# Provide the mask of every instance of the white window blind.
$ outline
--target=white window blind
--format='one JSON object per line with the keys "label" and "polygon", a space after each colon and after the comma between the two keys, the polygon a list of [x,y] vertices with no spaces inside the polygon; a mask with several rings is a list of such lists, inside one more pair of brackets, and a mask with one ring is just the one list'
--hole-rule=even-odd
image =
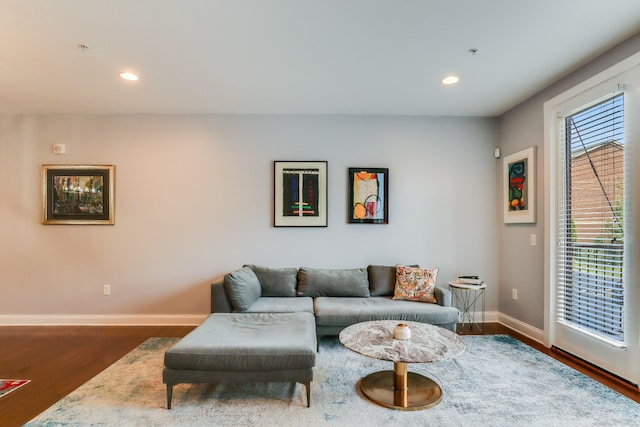
{"label": "white window blind", "polygon": [[624,237],[624,96],[620,94],[569,116],[565,117],[560,156],[564,164],[562,189],[559,193],[559,199],[557,278],[558,320],[596,335],[618,342],[623,342],[624,277],[623,273]]}

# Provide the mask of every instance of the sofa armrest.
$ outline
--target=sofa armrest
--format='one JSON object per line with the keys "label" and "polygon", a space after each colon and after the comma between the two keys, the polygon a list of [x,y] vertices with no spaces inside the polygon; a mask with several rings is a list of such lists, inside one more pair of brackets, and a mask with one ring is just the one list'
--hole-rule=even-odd
{"label": "sofa armrest", "polygon": [[233,311],[231,303],[225,291],[223,283],[223,278],[215,281],[211,284],[211,313],[230,313]]}
{"label": "sofa armrest", "polygon": [[451,291],[447,288],[440,286],[436,285],[434,288],[434,294],[439,305],[447,307],[452,307],[452,296]]}

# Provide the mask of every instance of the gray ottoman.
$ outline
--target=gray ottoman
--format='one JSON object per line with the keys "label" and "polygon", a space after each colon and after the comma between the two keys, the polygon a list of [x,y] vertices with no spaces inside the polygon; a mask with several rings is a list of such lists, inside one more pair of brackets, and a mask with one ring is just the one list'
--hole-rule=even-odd
{"label": "gray ottoman", "polygon": [[200,325],[165,353],[164,359],[163,382],[167,387],[167,408],[171,409],[173,385],[183,383],[202,383],[207,384],[232,383],[279,382],[298,382],[306,386],[307,406],[310,406],[310,386],[316,354],[316,335],[315,320],[312,313],[213,313]]}

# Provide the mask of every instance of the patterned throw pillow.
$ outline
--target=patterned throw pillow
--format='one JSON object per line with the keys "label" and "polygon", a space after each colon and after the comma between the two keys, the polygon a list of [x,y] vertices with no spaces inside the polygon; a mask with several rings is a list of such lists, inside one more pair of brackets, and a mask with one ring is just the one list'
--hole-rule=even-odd
{"label": "patterned throw pillow", "polygon": [[396,281],[393,299],[426,302],[433,303],[437,303],[434,293],[434,288],[436,284],[438,268],[427,269],[397,265],[396,270]]}

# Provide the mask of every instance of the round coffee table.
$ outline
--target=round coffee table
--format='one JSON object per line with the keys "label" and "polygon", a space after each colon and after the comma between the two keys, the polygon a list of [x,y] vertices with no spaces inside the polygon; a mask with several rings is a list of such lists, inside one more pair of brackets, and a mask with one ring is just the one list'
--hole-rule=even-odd
{"label": "round coffee table", "polygon": [[[348,349],[367,357],[394,362],[394,370],[372,373],[361,380],[360,387],[365,396],[372,401],[389,408],[404,410],[415,410],[431,408],[439,403],[442,397],[442,391],[439,385],[431,379],[419,374],[407,371],[407,363],[426,363],[455,357],[464,351],[465,345],[461,338],[451,331],[425,323],[386,320],[365,322],[352,325],[342,330],[339,336],[340,342]],[[407,340],[393,339],[393,330],[400,323],[407,324],[411,330],[411,338]]]}

